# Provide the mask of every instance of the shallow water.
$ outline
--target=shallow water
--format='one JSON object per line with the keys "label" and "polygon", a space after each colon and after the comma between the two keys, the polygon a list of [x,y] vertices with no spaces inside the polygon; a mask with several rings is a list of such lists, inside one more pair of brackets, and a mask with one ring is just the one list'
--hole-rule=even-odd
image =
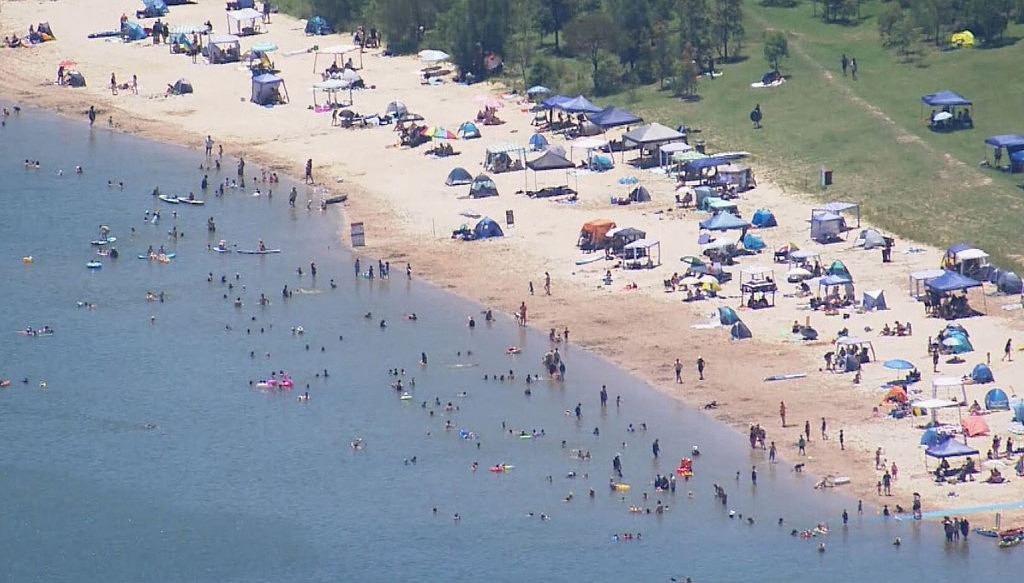
{"label": "shallow water", "polygon": [[[424,581],[492,579],[655,580],[690,574],[696,581],[918,578],[924,569],[951,580],[972,573],[1010,573],[1015,550],[999,551],[988,539],[947,547],[937,525],[856,517],[856,501],[809,489],[814,478],[769,465],[738,436],[577,347],[561,347],[569,370],[564,385],[538,382],[526,397],[524,374],[536,373],[549,341],[502,316],[487,326],[477,306],[404,276],[404,265],[393,265],[390,281],[354,278],[351,255],[333,240],[340,217],[287,206],[288,183],[274,185],[273,199],[232,189],[221,199],[207,192],[205,207],[170,206],[149,196],[154,186],[180,195],[199,188],[199,154],[24,110],[0,130],[0,158],[5,204],[0,250],[4,276],[0,281],[0,375],[15,381],[0,393],[0,514],[0,573],[5,581]],[[651,492],[654,473],[670,473],[694,443],[703,449],[692,479],[673,494]],[[100,223],[111,226],[121,257],[96,270],[86,270]],[[245,249],[261,238],[283,253],[261,257],[211,253],[206,246],[223,238]],[[248,383],[286,369],[297,383],[291,392],[260,392]],[[412,401],[400,401],[387,369],[402,368],[417,381]],[[629,492],[624,499],[607,487],[614,453],[621,453]],[[834,534],[808,542],[789,536],[790,529],[808,527],[827,520]],[[162,244],[178,255],[168,266],[137,259],[135,255]],[[630,502],[652,507],[658,498],[670,507],[664,515],[628,514]],[[53,337],[31,339],[13,331],[46,324],[58,330]],[[520,439],[501,430],[507,428],[545,431],[545,438]],[[723,484],[730,496],[727,508],[712,497],[712,483]],[[447,421],[480,436],[475,442],[443,428]],[[163,215],[159,225],[143,224],[143,212],[158,207]],[[612,542],[612,533],[643,532],[642,540]],[[491,474],[485,468],[500,461],[516,465],[509,473]],[[511,369],[518,375],[515,382],[481,379]],[[592,451],[590,463],[571,460],[573,447]],[[597,406],[602,383],[612,395],[607,410]],[[145,291],[165,291],[166,303],[146,302]],[[754,525],[727,516],[728,508],[756,519]],[[661,460],[650,456],[653,438],[661,439]],[[854,515],[847,529],[839,527],[843,507]],[[458,408],[450,413],[432,405],[435,397]],[[225,160],[225,170],[210,181],[233,175],[234,161]],[[24,158],[40,159],[41,170],[24,169]],[[166,234],[174,225],[186,235],[175,243]],[[280,297],[283,285],[311,292]],[[752,487],[748,470],[756,462],[760,480]],[[205,232],[209,215],[218,221],[215,236]],[[367,444],[361,452],[348,447],[357,435]],[[315,283],[307,272],[311,260],[320,268]],[[95,302],[95,311],[75,307],[78,300]],[[582,402],[582,421],[566,413]],[[508,345],[523,346],[523,354],[506,356]],[[418,366],[420,351],[428,352],[429,366]],[[311,400],[296,401],[308,382]],[[898,534],[905,544],[897,550],[889,542]],[[627,432],[646,421],[649,431]],[[257,306],[261,291],[272,305]]]}

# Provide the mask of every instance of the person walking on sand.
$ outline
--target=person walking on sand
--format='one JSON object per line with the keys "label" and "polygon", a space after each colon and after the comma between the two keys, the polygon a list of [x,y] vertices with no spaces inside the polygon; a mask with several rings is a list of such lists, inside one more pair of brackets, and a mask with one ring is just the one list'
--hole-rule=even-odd
{"label": "person walking on sand", "polygon": [[208,159],[212,156],[212,153],[214,142],[211,135],[207,135],[205,142],[205,154]]}
{"label": "person walking on sand", "polygon": [[932,352],[933,372],[938,373],[938,365],[940,358],[939,351],[936,347]]}
{"label": "person walking on sand", "polygon": [[520,321],[520,325],[526,326],[527,322],[527,307],[524,300],[519,308]]}
{"label": "person walking on sand", "polygon": [[1001,360],[1006,362],[1007,360],[1012,362],[1012,337],[1006,341],[1004,349],[1004,354]]}
{"label": "person walking on sand", "polygon": [[858,67],[856,58],[852,58],[850,65],[851,76],[854,81],[857,80],[857,75]]}
{"label": "person walking on sand", "polygon": [[843,452],[845,450],[844,435],[844,430],[840,429],[838,438],[839,442],[840,448]]}
{"label": "person walking on sand", "polygon": [[696,361],[696,365],[699,376],[699,380],[704,380],[705,361],[700,355]]}
{"label": "person walking on sand", "polygon": [[821,417],[821,423],[820,427],[821,431],[821,436],[822,440],[826,440],[828,439],[826,429],[827,431],[827,423],[825,417]]}
{"label": "person walking on sand", "polygon": [[845,53],[843,53],[840,61],[843,77],[847,76],[847,72],[849,65],[849,61]]}
{"label": "person walking on sand", "polygon": [[113,71],[110,78],[110,88],[113,96],[118,94],[116,77]]}
{"label": "person walking on sand", "polygon": [[806,437],[807,441],[811,440],[810,439],[810,429],[809,420],[805,420],[804,433]]}
{"label": "person walking on sand", "polygon": [[683,367],[680,358],[676,358],[674,366],[675,374],[675,382],[678,384],[682,384],[683,381],[681,375]]}
{"label": "person walking on sand", "polygon": [[305,174],[304,179],[307,184],[314,182],[312,174],[313,167],[313,163],[312,159],[307,159],[305,166]]}
{"label": "person walking on sand", "polygon": [[786,406],[784,401],[780,401],[779,410],[779,414],[781,419],[782,427],[785,428],[786,426]]}
{"label": "person walking on sand", "polygon": [[133,73],[130,87],[134,95],[138,95],[138,90],[137,75]]}
{"label": "person walking on sand", "polygon": [[545,295],[551,295],[551,278],[549,272],[545,271],[545,280],[544,285]]}
{"label": "person walking on sand", "polygon": [[528,287],[529,295],[533,296],[534,294],[534,286],[532,281],[528,281]]}

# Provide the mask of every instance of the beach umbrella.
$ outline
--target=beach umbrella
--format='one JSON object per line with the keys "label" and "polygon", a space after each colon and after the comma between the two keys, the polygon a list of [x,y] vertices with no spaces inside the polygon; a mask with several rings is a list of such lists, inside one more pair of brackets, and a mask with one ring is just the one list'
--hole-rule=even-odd
{"label": "beach umbrella", "polygon": [[342,109],[344,110],[339,111],[339,117],[346,118],[344,119],[349,119],[357,117],[357,114],[351,110],[347,109]]}
{"label": "beach umbrella", "polygon": [[797,267],[786,272],[786,276],[787,280],[792,281],[797,281],[809,278],[813,275],[809,270],[803,268]]}
{"label": "beach umbrella", "polygon": [[77,62],[73,60],[67,59],[65,59],[59,63],[60,68],[61,67],[68,68],[73,67],[77,65]]}
{"label": "beach umbrella", "polygon": [[633,176],[627,176],[619,179],[619,184],[624,185],[637,184],[639,181],[637,177]]}
{"label": "beach umbrella", "polygon": [[445,51],[427,49],[419,52],[418,55],[421,61],[432,63],[442,62],[450,59],[450,57]]}
{"label": "beach umbrella", "polygon": [[448,140],[457,139],[457,135],[442,127],[432,126],[434,127],[424,127],[419,134],[435,139],[446,139]]}
{"label": "beach umbrella", "polygon": [[994,469],[1002,471],[1008,469],[1008,467],[1005,463],[1000,460],[996,459],[990,459],[982,462],[981,466],[985,469]]}
{"label": "beach umbrella", "polygon": [[939,122],[948,120],[954,117],[952,113],[945,111],[936,114],[932,119]]}
{"label": "beach umbrella", "polygon": [[548,88],[541,85],[536,85],[527,89],[527,94],[530,95],[543,94],[547,94],[551,92]]}
{"label": "beach umbrella", "polygon": [[722,289],[720,284],[717,280],[712,277],[711,280],[704,281],[702,277],[701,287],[706,291],[714,291],[716,292]]}
{"label": "beach umbrella", "polygon": [[701,283],[699,278],[695,276],[689,276],[680,280],[679,283],[681,285],[698,285]]}
{"label": "beach umbrella", "polygon": [[700,284],[719,284],[718,280],[715,276],[708,274],[704,274],[699,279]]}
{"label": "beach umbrella", "polygon": [[951,336],[943,339],[942,344],[948,347],[958,347],[962,345],[963,341],[958,337],[954,336]]}
{"label": "beach umbrella", "polygon": [[682,263],[692,266],[700,266],[704,265],[704,261],[697,257],[693,256],[685,256],[680,259]]}
{"label": "beach umbrella", "polygon": [[902,359],[889,359],[884,362],[883,365],[885,368],[893,370],[912,370],[916,368],[916,366],[910,362],[906,360]]}
{"label": "beach umbrella", "polygon": [[504,104],[501,100],[493,96],[487,95],[478,95],[473,98],[473,102],[481,103],[485,107],[496,109],[503,108]]}

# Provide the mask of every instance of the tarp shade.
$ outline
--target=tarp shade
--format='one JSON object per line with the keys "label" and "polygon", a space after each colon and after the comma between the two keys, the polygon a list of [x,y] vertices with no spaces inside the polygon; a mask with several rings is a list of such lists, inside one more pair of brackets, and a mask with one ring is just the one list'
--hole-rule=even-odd
{"label": "tarp shade", "polygon": [[657,123],[651,123],[623,134],[622,138],[623,142],[633,143],[642,146],[678,141],[684,141],[685,135],[677,131]]}
{"label": "tarp shade", "polygon": [[750,224],[746,221],[729,212],[722,212],[709,219],[700,222],[700,228],[714,231],[749,228]]}
{"label": "tarp shade", "polygon": [[935,107],[946,106],[967,106],[972,105],[972,102],[961,95],[950,90],[943,90],[932,94],[924,95],[921,99],[924,104]]}

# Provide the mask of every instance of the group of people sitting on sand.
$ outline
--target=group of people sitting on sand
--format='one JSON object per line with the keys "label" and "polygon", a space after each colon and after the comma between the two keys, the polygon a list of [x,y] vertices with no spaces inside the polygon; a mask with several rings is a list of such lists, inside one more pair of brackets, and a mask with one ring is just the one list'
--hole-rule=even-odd
{"label": "group of people sitting on sand", "polygon": [[506,123],[496,115],[496,108],[485,106],[483,110],[478,111],[476,118],[476,122],[481,122],[485,125],[500,125]]}
{"label": "group of people sitting on sand", "polygon": [[48,24],[42,22],[37,29],[33,24],[29,26],[27,35],[24,37],[19,37],[16,33],[9,36],[4,36],[3,45],[8,48],[16,48],[29,46],[52,40],[55,38]]}
{"label": "group of people sitting on sand", "polygon": [[439,157],[444,157],[456,155],[460,152],[455,151],[450,143],[443,141],[425,152],[425,155],[431,155]]}
{"label": "group of people sitting on sand", "polygon": [[934,472],[935,482],[945,482],[954,477],[959,482],[970,481],[974,481],[973,475],[979,472],[973,458],[969,457],[960,468],[951,468],[948,459],[943,458]]}
{"label": "group of people sitting on sand", "polygon": [[897,320],[891,328],[887,322],[883,327],[879,334],[882,336],[908,336],[912,335],[912,325],[909,321],[904,324]]}

